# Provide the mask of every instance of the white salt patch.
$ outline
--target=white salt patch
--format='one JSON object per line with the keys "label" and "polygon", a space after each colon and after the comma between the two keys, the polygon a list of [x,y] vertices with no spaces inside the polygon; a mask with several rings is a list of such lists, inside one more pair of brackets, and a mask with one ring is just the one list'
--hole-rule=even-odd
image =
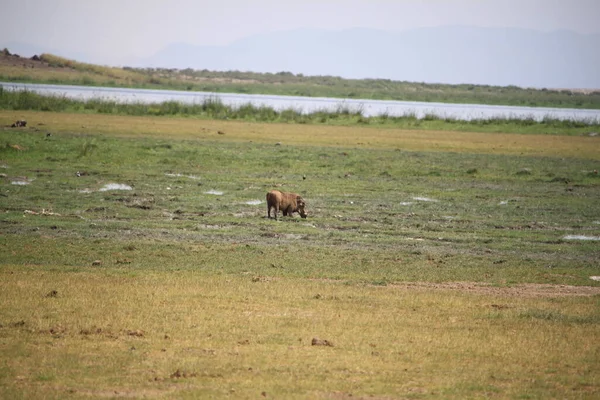
{"label": "white salt patch", "polygon": [[259,205],[263,203],[263,201],[259,200],[249,200],[251,201],[246,201],[245,204],[250,205]]}
{"label": "white salt patch", "polygon": [[419,201],[432,202],[437,202],[437,200],[426,197],[413,197],[413,200]]}
{"label": "white salt patch", "polygon": [[212,189],[203,193],[208,194],[216,195],[220,196],[224,194],[225,193],[221,191],[213,190]]}
{"label": "white salt patch", "polygon": [[410,202],[400,202],[399,204],[403,206],[406,206],[411,205],[414,203]]}
{"label": "white salt patch", "polygon": [[501,201],[497,204],[500,205],[507,205],[508,203],[508,201]]}
{"label": "white salt patch", "polygon": [[200,177],[193,175],[185,175],[178,173],[165,173],[165,176],[172,177],[185,177],[191,179],[197,180],[201,179]]}
{"label": "white salt patch", "polygon": [[132,187],[128,185],[124,184],[109,183],[111,184],[106,184],[106,185],[99,189],[99,191],[119,190],[132,190]]}
{"label": "white salt patch", "polygon": [[4,165],[0,165],[0,168],[8,169],[9,167],[8,166],[3,164]]}
{"label": "white salt patch", "polygon": [[92,189],[86,188],[78,191],[80,192],[78,193],[91,193],[94,191],[90,190]]}
{"label": "white salt patch", "polygon": [[562,238],[565,240],[583,240],[596,241],[600,241],[600,237],[598,236],[593,236],[575,235],[567,235]]}
{"label": "white salt patch", "polygon": [[23,185],[28,185],[31,183],[28,181],[13,181],[10,183],[14,185],[18,185],[25,186]]}
{"label": "white salt patch", "polygon": [[600,281],[600,276],[590,276],[589,278],[592,280],[596,281]]}

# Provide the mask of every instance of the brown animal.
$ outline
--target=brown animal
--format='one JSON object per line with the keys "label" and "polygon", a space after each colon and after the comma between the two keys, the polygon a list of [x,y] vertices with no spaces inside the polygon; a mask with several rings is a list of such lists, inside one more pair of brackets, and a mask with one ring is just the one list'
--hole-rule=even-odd
{"label": "brown animal", "polygon": [[303,198],[299,195],[295,193],[282,192],[277,190],[273,190],[266,194],[267,206],[267,217],[271,219],[271,208],[275,208],[274,216],[277,220],[277,214],[280,209],[284,216],[291,216],[295,212],[299,213],[302,218],[306,218],[307,216],[305,209],[306,204]]}

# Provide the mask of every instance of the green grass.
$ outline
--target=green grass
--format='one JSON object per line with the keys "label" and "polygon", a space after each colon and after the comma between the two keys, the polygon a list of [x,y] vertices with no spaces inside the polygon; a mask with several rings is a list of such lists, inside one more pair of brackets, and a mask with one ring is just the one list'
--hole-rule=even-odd
{"label": "green grass", "polygon": [[[378,275],[367,279],[414,280],[476,280],[493,282],[554,282],[575,263],[577,266],[567,277],[568,284],[587,284],[598,267],[596,242],[568,241],[561,238],[570,234],[599,236],[598,216],[600,211],[596,202],[600,180],[597,170],[598,141],[594,137],[578,145],[576,139],[550,143],[547,152],[561,147],[585,145],[595,158],[525,155],[490,154],[488,149],[479,148],[480,154],[457,150],[429,152],[379,148],[276,144],[250,141],[252,134],[237,138],[229,133],[199,140],[178,138],[176,134],[157,137],[121,138],[108,135],[81,134],[56,131],[50,138],[34,130],[23,130],[15,137],[15,131],[7,128],[2,133],[0,158],[6,165],[3,191],[4,227],[19,234],[4,240],[32,235],[31,240],[44,240],[40,232],[101,240],[104,237],[117,240],[125,234],[137,240],[160,239],[173,235],[184,240],[241,243],[259,246],[284,242],[297,252],[307,248],[344,248],[347,252],[310,252],[320,263],[306,263],[292,255],[292,265],[279,273],[305,277],[360,279],[367,267]],[[252,200],[264,201],[264,194],[274,186],[302,193],[308,200],[311,217],[305,223],[292,220],[276,225],[264,219],[264,203],[261,206],[244,204]],[[271,133],[259,125],[231,123],[231,129],[254,132],[254,140]],[[6,255],[8,263],[23,262],[33,256],[26,250]],[[62,215],[60,217],[23,216],[24,209],[38,212],[45,208]],[[127,184],[135,189],[131,191],[99,191],[107,183]],[[39,255],[58,264],[77,263],[59,253]],[[310,126],[300,129],[296,139],[307,143],[313,141]],[[451,133],[438,133],[439,138],[459,142],[464,139]],[[91,258],[102,258],[104,246],[93,246]],[[402,132],[371,130],[363,134],[382,132],[401,140]],[[163,266],[158,259],[144,259],[143,266]],[[27,175],[29,185],[15,185],[11,183]],[[212,190],[223,191],[222,197],[207,193]],[[282,141],[293,139],[280,132]],[[188,258],[179,246],[175,251]],[[361,255],[367,250],[367,265]],[[525,136],[534,143],[540,138]],[[336,264],[345,266],[343,275]]]}
{"label": "green grass", "polygon": [[[264,123],[186,118],[22,111],[1,111],[0,126],[25,117],[29,128],[0,128],[0,312],[0,398],[78,398],[101,397],[192,398],[206,397],[257,398],[596,398],[600,392],[599,321],[600,283],[588,278],[600,272],[599,241],[565,240],[565,235],[600,236],[599,176],[600,143],[596,137],[410,130],[357,126]],[[272,188],[299,192],[307,199],[309,219],[266,220],[265,193]],[[133,190],[102,190],[108,183],[128,184]],[[314,337],[331,341],[335,346],[311,346]]]}

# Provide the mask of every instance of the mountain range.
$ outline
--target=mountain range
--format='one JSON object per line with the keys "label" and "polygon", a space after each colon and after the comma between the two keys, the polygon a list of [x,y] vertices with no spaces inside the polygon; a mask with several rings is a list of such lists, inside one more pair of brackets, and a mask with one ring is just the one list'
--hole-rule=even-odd
{"label": "mountain range", "polygon": [[600,88],[600,34],[581,34],[569,31],[543,32],[517,28],[490,28],[455,26],[445,26],[393,32],[374,29],[358,28],[335,31],[316,29],[301,29],[249,36],[224,46],[200,46],[182,42],[170,44],[150,57],[126,59],[124,65],[139,67],[203,69],[221,71],[233,70],[276,73],[284,71],[307,75],[330,75],[356,79],[379,78],[403,81],[458,84],[462,83],[543,88]]}

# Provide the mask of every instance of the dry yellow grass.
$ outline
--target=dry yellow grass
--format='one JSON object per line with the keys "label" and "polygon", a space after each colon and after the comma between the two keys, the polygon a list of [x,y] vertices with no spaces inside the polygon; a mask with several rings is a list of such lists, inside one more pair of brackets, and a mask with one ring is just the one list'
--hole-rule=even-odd
{"label": "dry yellow grass", "polygon": [[[19,111],[0,111],[0,125],[7,125],[17,119],[25,119],[34,127],[38,127],[44,131],[87,134],[102,134],[122,136],[152,136],[169,137],[175,139],[215,139],[231,141],[251,141],[267,143],[280,142],[291,145],[332,146],[412,150],[443,151],[494,154],[573,157],[593,159],[600,159],[600,141],[595,137],[582,136],[534,135],[445,131],[410,130],[366,127],[346,127],[317,125],[258,123],[196,119],[192,118],[142,117],[87,114],[54,113]],[[218,130],[225,134],[218,135]]]}
{"label": "dry yellow grass", "polygon": [[[592,398],[600,392],[598,354],[597,303],[592,297],[516,296],[499,289],[494,295],[428,287],[346,285],[337,281],[262,278],[253,276],[216,276],[192,272],[146,272],[135,274],[122,269],[96,270],[89,268],[31,268],[12,265],[1,269],[0,298],[2,305],[0,396],[22,395],[29,398],[100,397],[192,398],[209,397],[260,398],[262,393],[275,398],[406,398],[531,397]],[[312,346],[314,337],[329,341],[334,346]]]}
{"label": "dry yellow grass", "polygon": [[25,66],[2,66],[2,73],[4,77],[14,79],[20,77],[28,77],[34,80],[46,79],[51,81],[56,80],[72,81],[72,71],[63,69],[50,69],[48,70],[32,68],[28,68]]}
{"label": "dry yellow grass", "polygon": [[82,84],[109,84],[131,85],[143,83],[149,79],[141,74],[136,72],[119,68],[82,63],[49,54],[41,54],[42,61],[35,61],[25,57],[0,56],[0,75],[7,80],[19,80],[43,82],[54,82]]}
{"label": "dry yellow grass", "polygon": [[145,78],[139,73],[123,69],[123,68],[112,67],[86,63],[79,62],[61,57],[45,53],[39,57],[45,62],[56,65],[60,65],[67,69],[67,71],[73,73],[73,70],[89,72],[94,74],[95,76],[99,76],[107,78],[117,79],[123,82],[129,82],[137,80],[141,81]]}

